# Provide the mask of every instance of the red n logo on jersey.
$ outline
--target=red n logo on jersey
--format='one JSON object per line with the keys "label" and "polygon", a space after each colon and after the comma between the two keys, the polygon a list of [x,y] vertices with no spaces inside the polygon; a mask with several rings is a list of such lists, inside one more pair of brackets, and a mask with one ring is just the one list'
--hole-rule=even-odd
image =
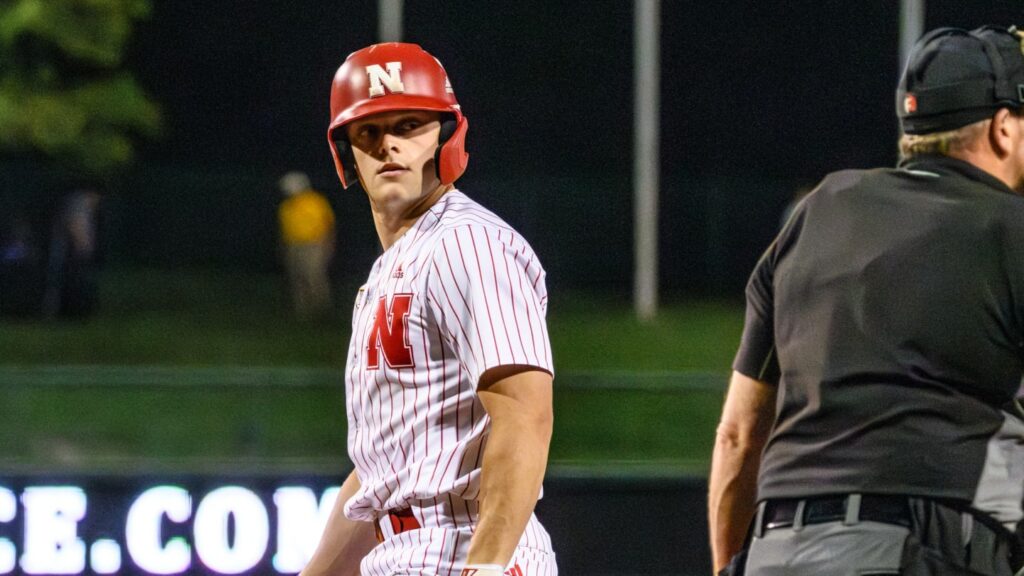
{"label": "red n logo on jersey", "polygon": [[374,321],[367,343],[367,369],[375,369],[379,368],[379,356],[382,351],[387,365],[392,368],[401,368],[414,367],[412,351],[408,338],[408,317],[413,295],[409,294],[395,294],[392,298],[391,305],[387,306],[383,296],[379,299]]}

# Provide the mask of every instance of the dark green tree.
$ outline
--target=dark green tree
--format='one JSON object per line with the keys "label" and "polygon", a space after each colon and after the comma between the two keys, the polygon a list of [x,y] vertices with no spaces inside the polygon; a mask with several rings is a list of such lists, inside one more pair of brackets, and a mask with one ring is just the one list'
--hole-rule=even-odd
{"label": "dark green tree", "polygon": [[133,137],[157,135],[160,127],[160,110],[123,67],[125,47],[135,22],[149,14],[149,0],[1,0],[0,5],[0,151],[39,154],[69,168],[96,176],[105,176],[131,162],[134,152]]}

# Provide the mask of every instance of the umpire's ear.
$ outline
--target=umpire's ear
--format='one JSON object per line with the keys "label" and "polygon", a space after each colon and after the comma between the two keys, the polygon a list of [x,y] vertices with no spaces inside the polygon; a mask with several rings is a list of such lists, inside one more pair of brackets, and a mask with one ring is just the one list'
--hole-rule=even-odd
{"label": "umpire's ear", "polygon": [[1016,157],[1022,153],[1021,149],[1024,145],[1024,117],[1008,108],[1001,108],[993,115],[988,128],[988,138],[989,144],[998,159],[1004,161],[1016,161]]}

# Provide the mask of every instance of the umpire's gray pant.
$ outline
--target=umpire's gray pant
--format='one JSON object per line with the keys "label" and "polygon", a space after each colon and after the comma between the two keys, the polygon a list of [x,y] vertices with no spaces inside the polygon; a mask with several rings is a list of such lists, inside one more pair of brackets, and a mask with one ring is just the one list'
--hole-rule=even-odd
{"label": "umpire's gray pant", "polygon": [[905,541],[910,531],[905,527],[867,521],[848,526],[838,522],[778,528],[765,531],[761,537],[754,537],[750,546],[745,574],[749,576],[837,576],[898,575]]}
{"label": "umpire's gray pant", "polygon": [[792,526],[769,529],[756,527],[749,548],[745,576],[887,576],[1011,576],[1009,542],[994,531],[969,515],[932,501],[909,497],[912,526],[908,527],[869,521],[846,523],[839,521],[806,525],[797,516]]}

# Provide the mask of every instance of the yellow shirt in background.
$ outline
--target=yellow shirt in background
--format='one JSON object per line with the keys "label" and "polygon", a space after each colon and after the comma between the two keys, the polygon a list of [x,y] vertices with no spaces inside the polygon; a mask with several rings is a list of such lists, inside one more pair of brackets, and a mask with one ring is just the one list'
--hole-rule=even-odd
{"label": "yellow shirt in background", "polygon": [[306,190],[286,199],[280,204],[278,212],[282,240],[286,245],[320,243],[332,232],[334,225],[334,214],[328,202],[323,196],[312,190]]}

